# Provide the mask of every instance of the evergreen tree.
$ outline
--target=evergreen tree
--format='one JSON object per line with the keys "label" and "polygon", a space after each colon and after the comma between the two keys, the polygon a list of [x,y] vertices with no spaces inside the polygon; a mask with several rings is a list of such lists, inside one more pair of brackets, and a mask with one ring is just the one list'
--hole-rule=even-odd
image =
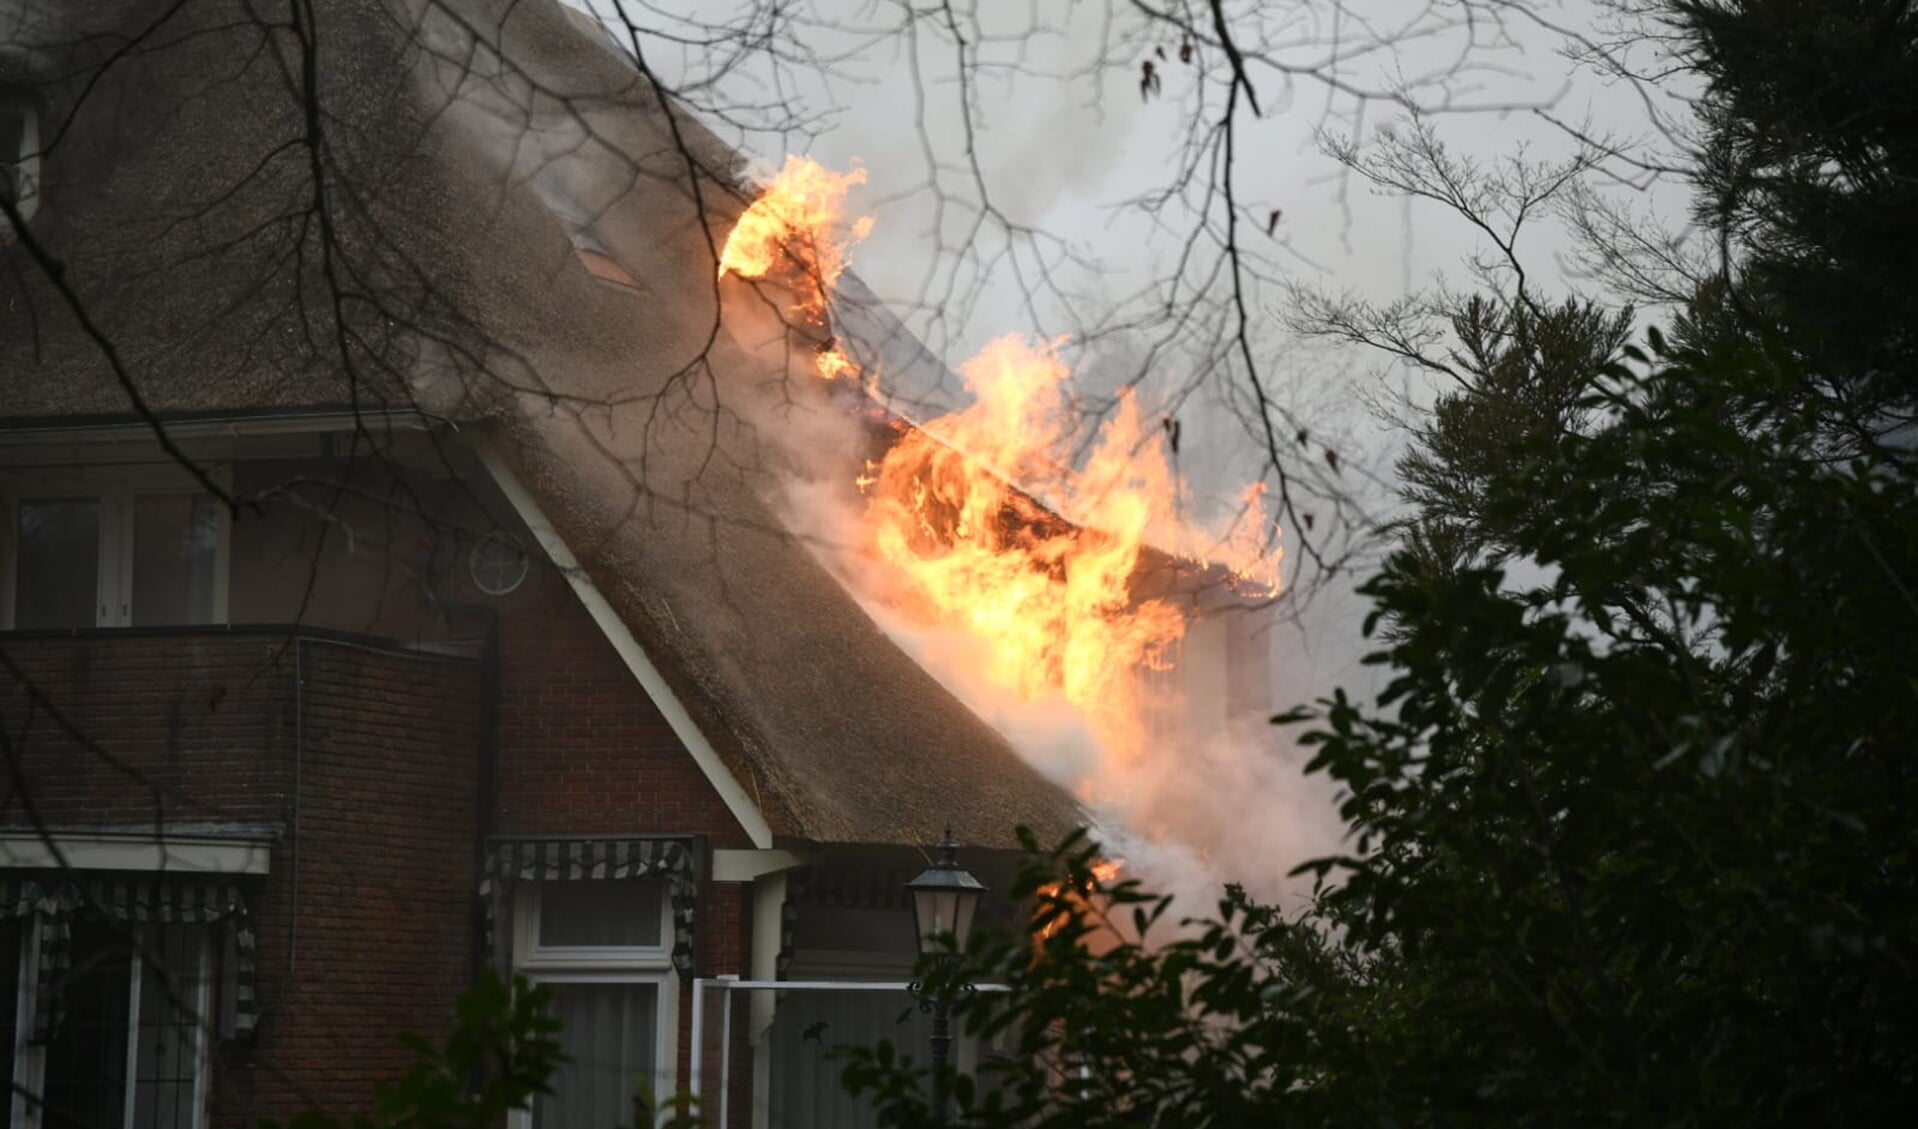
{"label": "evergreen tree", "polygon": [[1918,290],[1908,278],[1918,260],[1918,7],[1906,0],[1671,0],[1669,18],[1688,49],[1684,59],[1707,82],[1698,170],[1701,220],[1722,237],[1732,259],[1732,302],[1743,306],[1743,331],[1778,330],[1804,360],[1808,375],[1862,399],[1864,408],[1908,412],[1918,394]]}

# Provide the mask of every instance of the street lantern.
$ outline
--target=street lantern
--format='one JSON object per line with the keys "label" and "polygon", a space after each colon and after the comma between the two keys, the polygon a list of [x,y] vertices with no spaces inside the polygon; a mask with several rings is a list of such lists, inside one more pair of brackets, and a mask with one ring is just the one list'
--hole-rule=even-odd
{"label": "street lantern", "polygon": [[939,939],[949,933],[957,950],[964,950],[973,924],[979,899],[986,891],[985,886],[958,865],[956,859],[957,843],[948,827],[942,840],[936,847],[938,854],[932,865],[906,885],[913,898],[918,947],[921,955],[931,955],[939,951]]}
{"label": "street lantern", "polygon": [[[957,843],[948,824],[933,864],[905,887],[912,893],[918,946],[921,956],[941,959],[941,939],[950,934],[955,949],[964,950],[976,915],[977,904],[987,888],[956,862]],[[935,978],[933,991],[926,992],[913,985],[923,1008],[929,1006],[933,1015],[931,1045],[935,1092],[934,1109],[936,1123],[942,1124],[946,1121],[948,1080],[945,1076],[951,1050],[950,1009],[953,987]]]}

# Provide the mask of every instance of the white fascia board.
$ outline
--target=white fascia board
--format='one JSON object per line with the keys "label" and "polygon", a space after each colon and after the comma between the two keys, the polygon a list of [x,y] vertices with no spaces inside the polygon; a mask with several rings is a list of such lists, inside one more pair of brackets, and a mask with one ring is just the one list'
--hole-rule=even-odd
{"label": "white fascia board", "polygon": [[756,847],[770,849],[774,838],[765,818],[691,717],[625,622],[593,582],[534,499],[490,441],[481,440],[473,444],[478,457],[517,514],[567,580],[598,627],[659,710]]}
{"label": "white fascia board", "polygon": [[775,848],[758,850],[732,849],[715,849],[712,853],[712,880],[716,882],[749,882],[764,876],[782,872],[812,863],[812,859],[789,850]]}
{"label": "white fascia board", "polygon": [[44,836],[30,832],[0,833],[0,868],[111,870],[197,874],[265,875],[270,872],[270,840],[170,834],[85,833],[57,832]]}

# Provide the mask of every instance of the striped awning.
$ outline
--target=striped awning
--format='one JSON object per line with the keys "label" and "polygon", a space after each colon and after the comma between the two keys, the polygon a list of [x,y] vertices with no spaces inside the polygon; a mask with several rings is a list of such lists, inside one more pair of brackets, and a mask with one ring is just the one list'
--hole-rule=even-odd
{"label": "striped awning", "polygon": [[221,1035],[227,1038],[251,1036],[259,1018],[254,990],[255,940],[245,900],[238,885],[230,880],[169,875],[121,877],[69,873],[0,875],[0,919],[38,918],[42,927],[32,1028],[36,1041],[46,1041],[57,1029],[65,1007],[60,989],[71,964],[70,924],[75,918],[113,921],[125,924],[221,924],[224,945]]}
{"label": "striped awning", "polygon": [[510,922],[510,888],[523,881],[562,881],[655,878],[666,882],[674,926],[673,964],[683,977],[693,976],[695,962],[693,936],[698,880],[698,849],[692,838],[624,837],[503,837],[489,840],[480,887],[488,947],[496,964],[504,971],[511,971],[510,928],[502,928],[499,922]]}

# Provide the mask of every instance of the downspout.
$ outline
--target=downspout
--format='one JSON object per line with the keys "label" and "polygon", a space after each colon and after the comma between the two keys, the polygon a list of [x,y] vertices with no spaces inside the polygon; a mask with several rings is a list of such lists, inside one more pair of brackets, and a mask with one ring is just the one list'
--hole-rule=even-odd
{"label": "downspout", "polygon": [[289,939],[288,944],[288,977],[291,982],[296,974],[300,915],[300,858],[302,842],[301,820],[302,808],[304,722],[304,692],[303,649],[305,640],[296,627],[293,643],[295,661],[294,678],[295,702],[292,799],[292,826]]}
{"label": "downspout", "polygon": [[[486,943],[489,907],[476,895],[484,873],[487,845],[497,831],[497,777],[500,763],[499,708],[501,678],[500,623],[498,609],[487,604],[449,604],[448,612],[476,616],[485,623],[480,678],[480,740],[475,793],[474,897],[470,928],[474,946],[473,974],[475,981],[488,966],[492,956]],[[492,922],[494,930],[510,927],[511,922]]]}

